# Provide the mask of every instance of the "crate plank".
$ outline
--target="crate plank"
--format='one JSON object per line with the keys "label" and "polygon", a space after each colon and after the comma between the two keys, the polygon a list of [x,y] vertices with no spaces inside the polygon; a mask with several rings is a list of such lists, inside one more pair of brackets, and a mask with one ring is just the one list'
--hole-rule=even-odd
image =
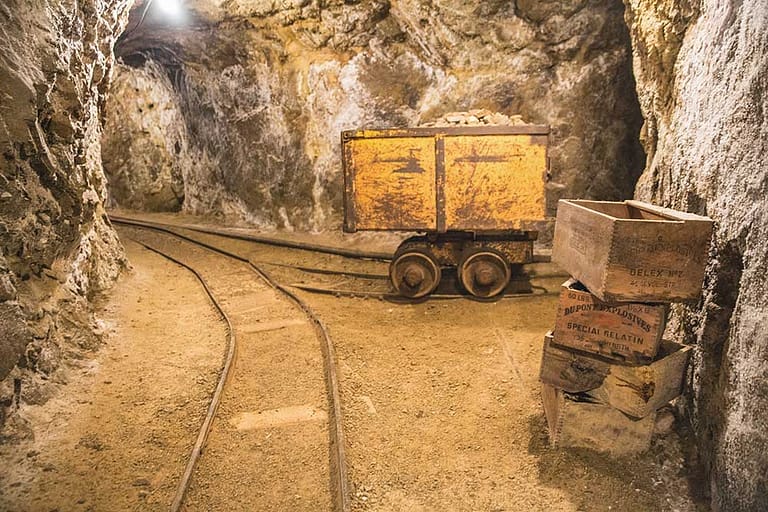
{"label": "crate plank", "polygon": [[610,372],[601,386],[590,392],[593,396],[634,417],[642,417],[650,415],[680,395],[683,390],[685,375],[693,348],[664,340],[657,360],[648,365],[633,367],[612,364]]}
{"label": "crate plank", "polygon": [[540,374],[540,379],[543,383],[571,393],[587,393],[596,400],[609,405],[633,417],[639,418],[649,416],[682,393],[685,375],[692,347],[665,340],[655,361],[647,365],[629,366],[599,356],[557,345],[553,340],[552,333],[548,333],[545,339]]}
{"label": "crate plank", "polygon": [[607,266],[610,253],[610,243],[614,227],[613,218],[603,215],[586,215],[582,207],[577,207],[568,202],[561,200],[558,205],[552,254],[552,261],[586,286],[595,295],[602,290],[604,270]]}
{"label": "crate plank", "polygon": [[655,413],[640,419],[634,419],[586,394],[572,394],[542,383],[541,391],[551,445],[556,448],[566,447],[585,448],[616,456],[624,456],[640,453],[649,449],[655,422]]}
{"label": "crate plank", "polygon": [[540,370],[540,381],[571,393],[587,392],[601,386],[611,371],[611,366],[616,363],[606,358],[567,348],[553,343],[553,333],[549,332],[545,337]]}
{"label": "crate plank", "polygon": [[585,285],[591,293],[606,302],[665,302],[695,300],[700,294],[713,226],[713,222],[709,218],[659,207],[638,201],[613,202],[577,200],[559,200],[553,245],[553,261]]}
{"label": "crate plank", "polygon": [[640,363],[652,360],[658,349],[665,326],[667,311],[667,305],[644,303],[625,303],[613,304],[605,303],[591,293],[575,279],[571,279],[562,284],[554,332],[558,344],[603,355],[617,360]]}

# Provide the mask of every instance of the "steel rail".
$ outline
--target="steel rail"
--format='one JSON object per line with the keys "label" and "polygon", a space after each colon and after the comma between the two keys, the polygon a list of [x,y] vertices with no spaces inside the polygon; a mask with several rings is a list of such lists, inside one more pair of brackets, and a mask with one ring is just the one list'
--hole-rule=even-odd
{"label": "steel rail", "polygon": [[[126,217],[111,215],[110,219],[113,223],[145,227],[151,227],[169,229],[180,229],[227,238],[263,244],[342,256],[352,259],[359,259],[373,261],[391,261],[392,257],[389,253],[357,251],[349,249],[343,249],[298,242],[284,242],[280,239],[256,235],[240,234],[233,233],[225,229],[200,227],[195,225],[153,222],[140,220]],[[251,260],[254,264],[293,269],[309,273],[331,275],[337,275],[378,280],[387,280],[391,277],[387,274],[380,274],[345,271],[272,262]],[[568,273],[554,271],[538,274],[533,270],[530,276],[537,278],[568,277]],[[550,256],[545,254],[534,254],[534,260],[530,265],[552,262]]]}
{"label": "steel rail", "polygon": [[483,302],[494,302],[502,300],[540,296],[543,295],[556,295],[560,292],[551,292],[545,288],[538,286],[534,286],[531,288],[544,290],[540,292],[516,293],[503,294],[488,298],[478,297],[468,294],[433,293],[417,299],[413,299],[391,292],[381,292],[365,290],[349,290],[334,288],[329,288],[313,284],[297,283],[293,283],[288,286],[307,292],[325,295],[332,295],[337,297],[360,298],[370,298],[386,300],[391,302],[408,303],[418,303],[425,302],[429,300],[453,300],[462,299]]}
{"label": "steel rail", "polygon": [[332,340],[324,323],[312,310],[307,303],[294,292],[278,282],[267,273],[249,261],[249,265],[269,283],[273,288],[282,292],[287,296],[302,310],[313,325],[318,335],[322,341],[325,376],[331,403],[331,415],[332,419],[330,432],[331,436],[331,452],[337,455],[331,459],[336,465],[330,470],[336,474],[336,508],[342,512],[347,512],[351,511],[351,505],[346,458],[346,443],[343,430],[341,402],[339,388],[335,349]]}
{"label": "steel rail", "polygon": [[[334,275],[376,280],[389,280],[389,274],[378,274],[362,272],[343,271],[323,268],[319,268],[263,261],[256,261],[250,260],[253,264],[293,269],[303,272],[324,275]],[[180,229],[193,230],[187,227],[182,227],[173,224],[155,223],[146,223],[142,221],[126,220],[120,217],[110,218],[115,223],[135,226],[140,227],[148,227],[172,229]],[[199,229],[194,231],[228,238],[232,238],[229,234],[215,230],[205,230]],[[313,249],[305,249],[310,251],[317,252]],[[257,244],[262,242],[253,241]]]}
{"label": "steel rail", "polygon": [[298,242],[260,235],[240,233],[235,233],[225,229],[209,228],[188,224],[171,224],[140,220],[122,216],[109,214],[109,219],[113,222],[143,227],[176,228],[216,235],[229,238],[254,242],[263,244],[334,255],[357,259],[362,259],[380,261],[391,261],[392,253],[339,248],[302,242]]}
{"label": "steel rail", "polygon": [[[225,228],[206,227],[198,225],[185,223],[177,224],[141,220],[113,214],[107,215],[111,221],[126,224],[151,227],[153,226],[183,229],[235,239],[276,246],[340,256],[354,259],[358,259],[387,262],[392,260],[394,252],[366,251],[349,249],[289,240],[261,235],[233,232],[229,229]],[[544,253],[534,253],[532,263],[551,263],[551,255]]]}
{"label": "steel rail", "polygon": [[[518,293],[504,294],[490,298],[477,297],[467,294],[457,294],[433,293],[418,299],[411,299],[391,292],[374,292],[366,290],[359,291],[327,288],[310,284],[294,283],[289,287],[313,293],[356,298],[373,298],[402,303],[419,303],[431,299],[440,300],[464,299],[482,302],[494,302],[504,299],[510,299],[529,296],[555,294],[542,287],[533,285],[533,288],[541,289],[544,293]],[[277,263],[265,262],[255,262],[243,256],[235,254],[210,244],[174,231],[174,229],[186,229],[173,224],[145,223],[141,221],[125,220],[116,217],[112,222],[161,231],[213,250],[236,258],[253,266],[260,264],[291,268],[310,273],[315,273],[329,275],[341,275],[376,280],[388,280],[389,276],[381,274],[372,274],[320,269]],[[205,233],[219,235],[216,232]]]}
{"label": "steel rail", "polygon": [[[302,272],[325,275],[335,275],[377,280],[385,280],[389,279],[389,274],[376,274],[361,272],[342,271],[329,269],[263,261],[251,261],[255,264],[294,269]],[[215,229],[194,229],[173,224],[157,223],[150,223],[117,217],[110,217],[112,223],[130,225],[137,227],[144,227],[174,229],[184,229],[212,235],[245,240],[257,243],[266,243],[259,240],[234,236],[226,232],[221,232]],[[315,250],[312,245],[304,250],[315,252],[324,252]],[[373,259],[366,256],[360,259]],[[288,248],[299,248],[292,245]]]}
{"label": "steel rail", "polygon": [[[117,223],[164,233],[203,247],[213,252],[224,255],[245,263],[272,288],[283,293],[302,310],[312,324],[321,341],[324,364],[324,373],[330,405],[330,438],[332,492],[335,488],[335,508],[341,512],[349,512],[351,507],[346,456],[346,444],[342,424],[342,412],[335,352],[332,340],[325,325],[306,303],[292,291],[278,282],[270,275],[247,258],[232,252],[175,232],[165,227],[150,224],[140,225],[130,220],[112,219]],[[180,509],[176,508],[171,511],[176,512]]]}
{"label": "steel rail", "polygon": [[161,256],[190,271],[200,283],[220,316],[224,321],[227,327],[228,348],[223,367],[204,419],[199,431],[175,494],[170,508],[171,512],[178,512],[181,508],[196,465],[207,441],[213,421],[220,405],[224,389],[231,375],[231,371],[235,360],[237,347],[233,325],[230,319],[211,290],[206,281],[196,269],[185,263],[162,251],[138,240],[130,239],[142,246],[146,249]]}
{"label": "steel rail", "polygon": [[309,273],[324,275],[342,276],[375,280],[387,280],[391,278],[386,274],[375,274],[360,272],[340,271],[336,270],[310,267],[280,263],[261,261],[253,261],[254,264],[272,266],[283,268],[287,268]]}

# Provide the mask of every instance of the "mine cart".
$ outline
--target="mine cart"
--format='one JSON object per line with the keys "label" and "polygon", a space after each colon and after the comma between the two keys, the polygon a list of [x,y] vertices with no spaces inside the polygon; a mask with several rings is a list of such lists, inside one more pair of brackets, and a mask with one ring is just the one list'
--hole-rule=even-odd
{"label": "mine cart", "polygon": [[419,232],[423,234],[405,240],[396,251],[390,267],[390,278],[396,290],[402,295],[413,298],[423,297],[436,289],[444,269],[455,269],[460,285],[475,297],[492,297],[504,292],[516,268],[533,260],[533,241],[537,238],[536,222],[545,219],[545,183],[548,178],[548,130],[547,126],[521,125],[517,126],[472,126],[348,131],[342,132],[344,179],[344,232],[370,230]]}

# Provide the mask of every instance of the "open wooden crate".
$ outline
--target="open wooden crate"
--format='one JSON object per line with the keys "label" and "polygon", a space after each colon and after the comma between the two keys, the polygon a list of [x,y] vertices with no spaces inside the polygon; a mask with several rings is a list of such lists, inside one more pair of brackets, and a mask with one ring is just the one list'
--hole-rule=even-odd
{"label": "open wooden crate", "polygon": [[652,414],[682,393],[686,371],[692,347],[665,340],[662,344],[657,358],[649,364],[632,366],[617,363],[602,357],[560,346],[553,342],[552,333],[548,333],[545,340],[539,379],[544,383],[569,393],[586,393],[597,401],[611,406],[634,418],[641,418]]}
{"label": "open wooden crate", "polygon": [[638,201],[613,202],[578,200],[559,200],[552,255],[553,261],[587,287],[591,293],[606,302],[667,302],[695,300],[700,294],[713,226],[710,218],[659,207]]}

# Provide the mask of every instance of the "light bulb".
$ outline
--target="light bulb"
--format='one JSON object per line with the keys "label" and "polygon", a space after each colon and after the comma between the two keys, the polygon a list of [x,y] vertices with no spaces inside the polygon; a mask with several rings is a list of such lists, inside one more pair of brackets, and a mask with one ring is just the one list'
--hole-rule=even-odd
{"label": "light bulb", "polygon": [[160,11],[164,14],[168,16],[177,18],[181,16],[183,12],[181,2],[181,0],[154,0],[155,3]]}

